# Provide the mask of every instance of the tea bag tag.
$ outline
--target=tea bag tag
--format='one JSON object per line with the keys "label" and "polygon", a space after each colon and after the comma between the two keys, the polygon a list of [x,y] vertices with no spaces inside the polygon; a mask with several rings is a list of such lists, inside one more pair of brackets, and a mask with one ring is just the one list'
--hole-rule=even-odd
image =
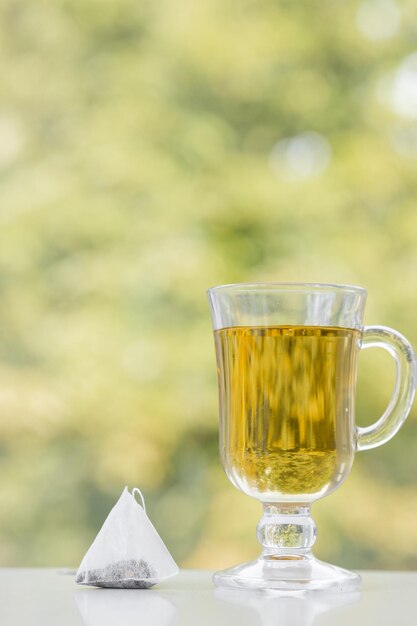
{"label": "tea bag tag", "polygon": [[[146,512],[145,503],[142,492],[138,488],[134,488],[131,494],[126,486],[118,501],[110,512],[97,536],[82,561],[76,576],[76,582],[80,584],[107,587],[132,588],[149,588],[157,583],[178,573],[178,567],[152,523]],[[135,498],[136,493],[140,495],[141,505]]]}

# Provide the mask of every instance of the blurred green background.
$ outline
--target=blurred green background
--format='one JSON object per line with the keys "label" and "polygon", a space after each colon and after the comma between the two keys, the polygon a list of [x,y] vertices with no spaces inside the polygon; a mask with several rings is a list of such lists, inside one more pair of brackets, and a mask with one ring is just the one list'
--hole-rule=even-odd
{"label": "blurred green background", "polygon": [[[369,288],[366,322],[394,326],[417,345],[417,5],[409,1],[367,0],[361,2],[248,0],[2,0],[0,7],[0,515],[0,565],[77,565],[125,484],[142,488],[152,520],[181,566],[218,569],[258,555],[255,530],[262,506],[231,487],[220,466],[217,450],[217,390],[213,340],[205,289],[216,284],[259,280],[355,283]],[[317,556],[354,568],[417,568],[417,418],[415,409],[399,436],[382,448],[357,455],[353,471],[341,489],[313,507],[319,530]],[[358,424],[372,423],[383,412],[394,384],[393,364],[383,351],[369,351],[361,357],[357,404]]]}

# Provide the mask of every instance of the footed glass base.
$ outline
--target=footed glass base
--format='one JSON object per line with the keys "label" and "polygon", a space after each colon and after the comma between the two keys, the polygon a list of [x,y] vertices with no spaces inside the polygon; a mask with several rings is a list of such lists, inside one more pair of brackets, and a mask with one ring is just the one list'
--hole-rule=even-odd
{"label": "footed glass base", "polygon": [[215,586],[250,589],[258,589],[288,591],[321,590],[348,591],[357,590],[361,584],[361,577],[357,574],[330,564],[320,561],[311,554],[300,556],[278,556],[272,555],[262,556],[257,560],[214,573],[213,579]]}

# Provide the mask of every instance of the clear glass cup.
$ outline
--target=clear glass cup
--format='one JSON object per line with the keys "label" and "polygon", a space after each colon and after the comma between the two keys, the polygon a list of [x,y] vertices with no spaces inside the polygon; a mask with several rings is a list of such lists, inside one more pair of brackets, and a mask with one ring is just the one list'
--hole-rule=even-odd
{"label": "clear glass cup", "polygon": [[[406,419],[413,401],[416,384],[416,357],[411,345],[399,332],[383,326],[362,326],[367,290],[354,286],[324,284],[261,283],[226,285],[212,288],[208,292],[214,329],[218,374],[220,414],[220,453],[227,476],[237,488],[263,503],[263,515],[257,527],[257,536],[264,549],[257,560],[215,573],[215,585],[234,587],[289,590],[334,588],[344,590],[356,589],[360,583],[360,575],[320,561],[313,556],[312,549],[318,531],[309,511],[313,502],[333,492],[346,478],[351,468],[355,452],[379,446],[392,438]],[[396,367],[396,381],[393,394],[385,413],[372,425],[364,428],[356,426],[354,413],[357,360],[360,348],[383,347],[393,356]]]}

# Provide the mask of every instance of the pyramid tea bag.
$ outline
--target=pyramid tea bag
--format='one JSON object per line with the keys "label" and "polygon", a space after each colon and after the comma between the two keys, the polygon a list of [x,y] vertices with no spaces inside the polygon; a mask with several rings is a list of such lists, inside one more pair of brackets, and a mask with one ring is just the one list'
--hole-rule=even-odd
{"label": "pyramid tea bag", "polygon": [[[119,499],[107,517],[102,527],[81,563],[76,576],[76,583],[95,586],[117,588],[149,588],[161,581],[178,573],[178,567],[169,552],[146,513],[143,497],[140,491],[136,487],[130,494],[126,486]],[[137,502],[134,496],[136,492],[141,496],[143,507]]]}

